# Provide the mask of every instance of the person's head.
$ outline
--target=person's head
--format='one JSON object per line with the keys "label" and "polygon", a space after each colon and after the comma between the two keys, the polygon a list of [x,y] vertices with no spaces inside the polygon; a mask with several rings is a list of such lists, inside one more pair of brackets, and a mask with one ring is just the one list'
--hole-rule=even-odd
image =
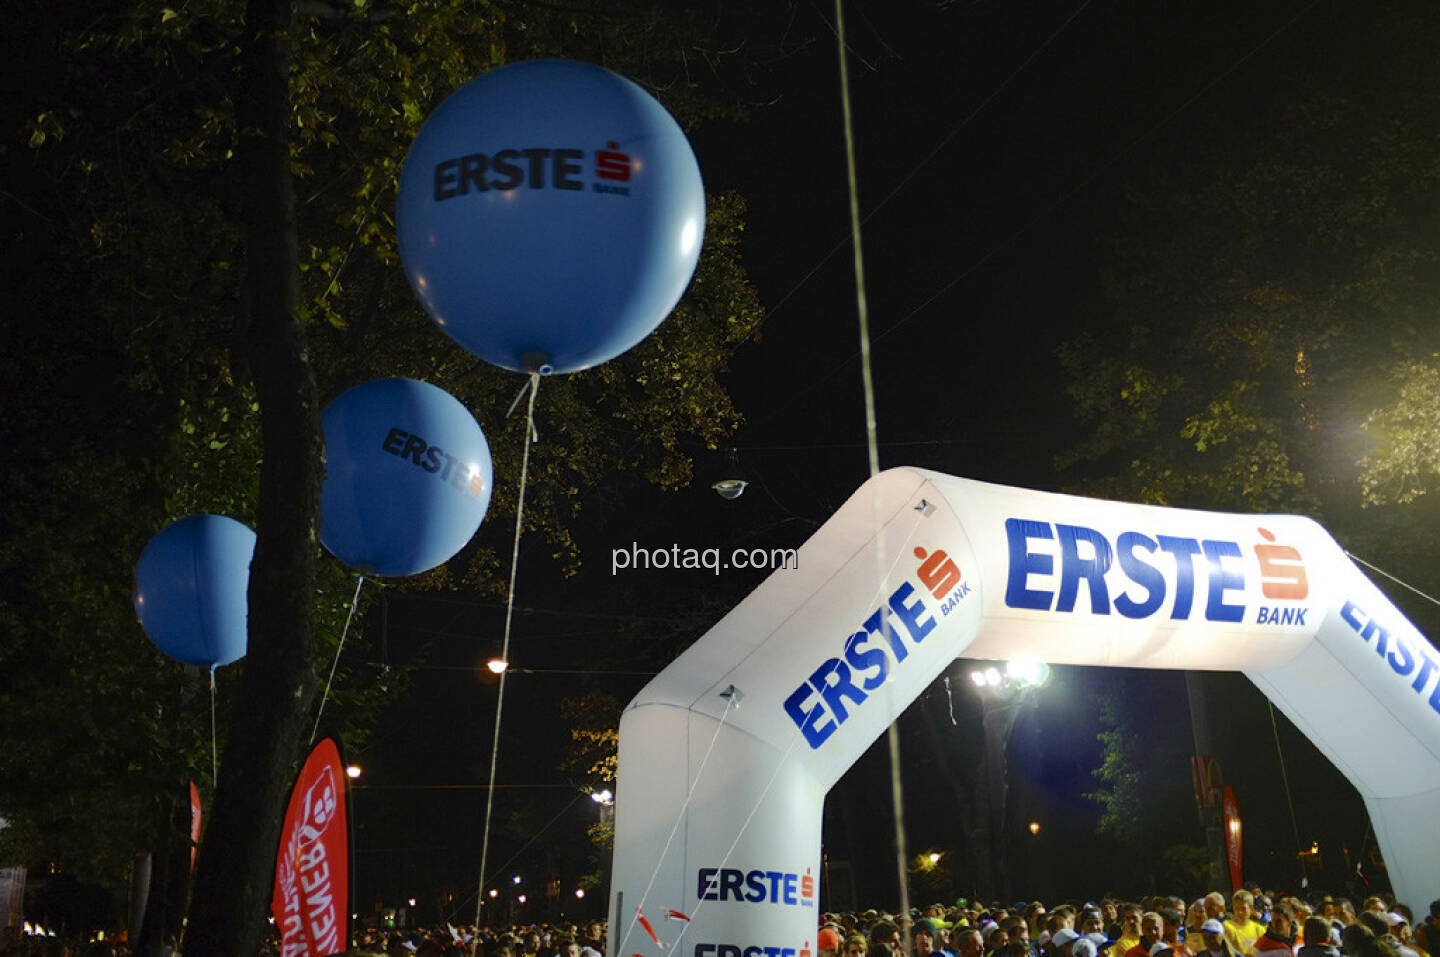
{"label": "person's head", "polygon": [[1305,945],[1323,946],[1328,945],[1331,940],[1332,926],[1329,920],[1319,916],[1307,918],[1303,925],[1302,938]]}
{"label": "person's head", "polygon": [[1143,914],[1140,921],[1140,932],[1142,943],[1150,946],[1163,939],[1163,920],[1157,912],[1150,911]]}
{"label": "person's head", "polygon": [[1204,922],[1207,918],[1203,900],[1199,899],[1190,904],[1187,910],[1185,923],[1188,928],[1198,929]]}
{"label": "person's head", "polygon": [[1075,942],[1081,938],[1075,931],[1069,928],[1062,928],[1052,936],[1050,943],[1053,953],[1066,957],[1072,957],[1072,949]]}
{"label": "person's head", "polygon": [[844,951],[845,957],[867,957],[869,941],[867,937],[857,933],[847,937],[844,943]]}
{"label": "person's head", "polygon": [[1353,903],[1347,898],[1339,898],[1336,902],[1338,910],[1338,917],[1343,923],[1347,925],[1355,923],[1356,919],[1356,914]]}
{"label": "person's head", "polygon": [[1121,936],[1138,937],[1140,933],[1140,924],[1143,911],[1137,904],[1123,904],[1120,909],[1120,918]]}
{"label": "person's head", "polygon": [[1247,922],[1252,916],[1254,912],[1254,896],[1248,891],[1242,889],[1233,893],[1231,901],[1231,910],[1235,921],[1240,924]]}
{"label": "person's head", "polygon": [[983,941],[980,934],[975,929],[962,929],[953,935],[952,945],[957,957],[980,957],[983,953]]}
{"label": "person's head", "polygon": [[1223,917],[1225,908],[1225,898],[1219,891],[1212,891],[1203,898],[1203,906],[1207,919],[1218,919]]}
{"label": "person's head", "polygon": [[912,937],[915,953],[923,957],[934,952],[935,948],[937,935],[934,923],[930,918],[922,918],[916,921],[912,929]]}
{"label": "person's head", "polygon": [[1369,930],[1373,936],[1378,937],[1390,933],[1390,922],[1385,914],[1367,909],[1358,914],[1358,922]]}
{"label": "person's head", "polygon": [[1010,943],[1020,942],[1028,945],[1030,938],[1029,927],[1026,921],[1020,916],[1011,916],[1002,924],[1002,928],[1007,934]]}
{"label": "person's head", "polygon": [[596,945],[604,940],[605,933],[603,924],[598,921],[592,921],[584,925],[584,936],[587,943],[599,951],[604,949]]}
{"label": "person's head", "polygon": [[541,935],[533,930],[525,934],[523,943],[524,953],[529,954],[537,954],[541,946]]}
{"label": "person's head", "polygon": [[1176,942],[1179,938],[1179,934],[1183,921],[1180,911],[1167,907],[1157,912],[1162,922],[1162,939],[1171,942]]}
{"label": "person's head", "polygon": [[1384,914],[1388,910],[1384,899],[1379,896],[1373,895],[1366,898],[1362,905],[1362,910]]}
{"label": "person's head", "polygon": [[998,925],[990,925],[984,933],[984,945],[986,953],[1001,953],[1010,940],[1006,930]]}
{"label": "person's head", "polygon": [[893,948],[898,947],[900,939],[900,931],[898,926],[894,921],[887,920],[878,920],[870,926],[869,934],[872,956],[875,952],[874,945],[883,943]]}
{"label": "person's head", "polygon": [[1293,936],[1296,915],[1293,906],[1288,902],[1283,900],[1272,904],[1270,911],[1269,929],[1272,936],[1278,939],[1289,939]]}
{"label": "person's head", "polygon": [[580,957],[581,951],[581,946],[577,941],[571,940],[563,946],[562,954],[566,957]]}
{"label": "person's head", "polygon": [[1351,957],[1365,957],[1372,951],[1375,936],[1367,927],[1359,923],[1346,924],[1341,934],[1341,945],[1343,952]]}
{"label": "person's head", "polygon": [[837,930],[831,926],[821,927],[818,933],[817,944],[818,957],[837,957],[841,946],[841,937]]}
{"label": "person's head", "polygon": [[1429,906],[1429,915],[1432,920],[1440,921],[1440,899],[1431,902]]}
{"label": "person's head", "polygon": [[1207,951],[1220,952],[1226,949],[1223,937],[1224,927],[1220,919],[1211,917],[1207,919],[1201,926],[1201,935]]}
{"label": "person's head", "polygon": [[1101,901],[1100,908],[1102,918],[1106,924],[1113,924],[1118,918],[1119,911],[1117,902],[1114,899],[1106,898]]}

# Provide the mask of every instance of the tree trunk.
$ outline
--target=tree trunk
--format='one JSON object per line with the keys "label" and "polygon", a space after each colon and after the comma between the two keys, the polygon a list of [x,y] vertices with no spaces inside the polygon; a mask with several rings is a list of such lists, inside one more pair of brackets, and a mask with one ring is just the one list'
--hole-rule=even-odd
{"label": "tree trunk", "polygon": [[288,91],[290,0],[249,0],[243,66],[235,101],[240,138],[239,185],[244,205],[247,264],[243,310],[238,341],[254,377],[261,412],[263,445],[257,541],[249,582],[248,644],[241,696],[231,717],[212,818],[199,858],[184,953],[210,957],[256,954],[264,927],[282,816],[314,697],[312,613],[323,453],[316,388],[306,355],[304,331],[297,314],[299,287],[293,192],[288,145],[290,118]]}

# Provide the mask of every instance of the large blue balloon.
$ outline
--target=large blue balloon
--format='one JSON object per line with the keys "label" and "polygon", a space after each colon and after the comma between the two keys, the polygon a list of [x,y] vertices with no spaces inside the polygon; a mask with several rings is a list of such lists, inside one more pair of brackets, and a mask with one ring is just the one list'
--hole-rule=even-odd
{"label": "large blue balloon", "polygon": [[163,652],[184,664],[215,668],[243,658],[247,647],[247,592],[256,534],[244,524],[222,515],[199,514],[176,520],[157,533],[143,550],[135,570],[134,608],[145,632]]}
{"label": "large blue balloon", "polygon": [[516,371],[571,372],[607,361],[641,341],[673,310],[694,272],[704,235],[704,193],[697,161],[680,127],[656,100],[634,83],[601,67],[569,61],[545,60],[519,63],[488,72],[456,91],[429,117],[408,154],[400,181],[397,220],[400,254],[413,288],[435,322],[464,348],[491,363]]}
{"label": "large blue balloon", "polygon": [[470,540],[486,514],[492,490],[492,465],[488,444],[478,424],[463,404],[439,387],[415,380],[397,378],[371,381],[347,390],[325,409],[322,420],[326,449],[326,477],[322,491],[322,542],[338,559],[367,574],[402,576],[426,571],[448,560]]}

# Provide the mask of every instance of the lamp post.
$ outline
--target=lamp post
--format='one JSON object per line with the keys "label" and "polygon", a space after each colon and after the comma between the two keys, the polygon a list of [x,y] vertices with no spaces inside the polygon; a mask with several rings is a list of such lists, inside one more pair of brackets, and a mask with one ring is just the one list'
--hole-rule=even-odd
{"label": "lamp post", "polygon": [[979,793],[977,824],[972,834],[978,868],[977,889],[983,900],[1011,899],[1008,844],[1005,831],[1008,797],[1008,747],[1021,706],[1030,698],[1028,693],[1046,683],[1050,672],[1048,665],[1033,658],[1015,658],[1001,666],[993,665],[972,669],[970,677],[981,699],[984,746]]}

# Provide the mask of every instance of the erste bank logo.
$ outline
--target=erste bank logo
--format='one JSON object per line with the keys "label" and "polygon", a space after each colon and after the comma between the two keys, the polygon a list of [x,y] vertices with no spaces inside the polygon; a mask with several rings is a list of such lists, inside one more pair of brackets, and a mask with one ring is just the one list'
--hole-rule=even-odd
{"label": "erste bank logo", "polygon": [[[473,193],[513,191],[523,186],[535,190],[585,191],[587,151],[578,148],[531,147],[522,149],[507,148],[490,153],[473,153],[445,160],[435,166],[433,176],[433,198],[437,203]],[[640,163],[619,150],[618,142],[608,140],[604,148],[593,152],[587,167],[594,179],[589,183],[591,192],[629,196],[629,181]]]}
{"label": "erste bank logo", "polygon": [[[1083,526],[1009,517],[1005,522],[1009,559],[1005,604],[1012,608],[1068,613],[1075,613],[1084,586],[1089,613],[1139,619],[1151,617],[1168,607],[1170,620],[1192,619],[1198,604],[1207,621],[1305,627],[1309,607],[1268,602],[1298,603],[1309,598],[1309,581],[1302,556],[1296,548],[1276,541],[1274,533],[1259,527],[1246,550],[1240,542],[1124,531],[1112,540],[1101,531]],[[1251,580],[1258,580],[1265,603],[1247,604],[1244,595]]]}
{"label": "erste bank logo", "polygon": [[915,648],[935,629],[938,619],[948,616],[972,592],[959,567],[943,548],[932,551],[922,546],[913,548],[913,556],[921,561],[909,578],[842,640],[840,655],[827,658],[784,701],[783,710],[801,732],[811,749],[819,749],[850,716],[853,709],[863,706],[871,693],[885,684],[894,668],[901,667]]}

